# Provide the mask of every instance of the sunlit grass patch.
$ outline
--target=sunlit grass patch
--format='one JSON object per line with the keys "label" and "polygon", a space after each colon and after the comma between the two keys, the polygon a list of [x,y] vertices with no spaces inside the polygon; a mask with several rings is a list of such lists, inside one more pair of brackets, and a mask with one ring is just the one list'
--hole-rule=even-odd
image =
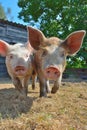
{"label": "sunlit grass patch", "polygon": [[[14,89],[9,88],[9,86],[8,85],[8,89],[1,89],[0,92],[0,130],[87,130],[87,84],[86,82],[74,83],[67,82],[64,86],[62,85],[58,92],[55,94],[48,94],[48,97],[46,98],[40,98],[39,95],[39,88],[38,83],[35,90],[32,90],[30,85],[29,87],[29,90],[28,97],[24,99],[20,99],[15,95],[17,94]],[[7,112],[7,116],[6,114]]]}

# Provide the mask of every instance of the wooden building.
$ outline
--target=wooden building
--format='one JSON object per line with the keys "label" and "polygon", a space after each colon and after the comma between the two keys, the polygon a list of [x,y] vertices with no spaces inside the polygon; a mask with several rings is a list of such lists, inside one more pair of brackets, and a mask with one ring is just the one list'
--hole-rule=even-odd
{"label": "wooden building", "polygon": [[[0,19],[0,39],[5,41],[9,43],[10,44],[14,44],[18,42],[24,43],[27,42],[27,30],[26,26],[25,26],[21,24],[19,24],[5,20]],[[8,77],[7,69],[5,63],[5,57],[0,56],[0,78],[4,77]]]}

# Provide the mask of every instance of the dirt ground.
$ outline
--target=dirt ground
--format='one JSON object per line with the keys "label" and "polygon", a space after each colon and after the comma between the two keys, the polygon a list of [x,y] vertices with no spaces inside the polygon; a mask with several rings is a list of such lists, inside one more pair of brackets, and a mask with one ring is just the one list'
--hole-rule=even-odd
{"label": "dirt ground", "polygon": [[71,81],[67,82],[63,81],[62,84],[62,85],[59,90],[56,94],[48,94],[47,98],[39,98],[39,86],[37,82],[35,91],[34,89],[33,91],[30,84],[29,86],[28,95],[27,97],[22,96],[14,87],[12,84],[11,80],[5,79],[1,79],[0,82],[0,130],[87,130],[87,81],[82,81],[74,82],[76,81],[70,82]]}

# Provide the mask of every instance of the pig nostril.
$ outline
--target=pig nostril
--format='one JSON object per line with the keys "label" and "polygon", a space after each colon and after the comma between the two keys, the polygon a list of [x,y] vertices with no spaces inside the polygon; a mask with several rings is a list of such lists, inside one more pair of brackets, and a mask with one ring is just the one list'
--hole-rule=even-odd
{"label": "pig nostril", "polygon": [[56,75],[59,73],[57,72],[53,73]]}
{"label": "pig nostril", "polygon": [[47,71],[48,75],[50,72],[51,71]]}

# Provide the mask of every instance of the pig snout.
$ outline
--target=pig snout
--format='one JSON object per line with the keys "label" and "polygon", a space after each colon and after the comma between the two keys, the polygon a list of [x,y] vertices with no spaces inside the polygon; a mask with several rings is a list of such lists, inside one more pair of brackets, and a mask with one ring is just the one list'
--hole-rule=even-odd
{"label": "pig snout", "polygon": [[60,74],[60,72],[58,68],[51,66],[47,67],[44,71],[44,74],[47,79],[52,80],[57,80],[59,78]]}
{"label": "pig snout", "polygon": [[23,76],[26,72],[26,68],[23,66],[16,66],[14,69],[14,73],[19,76]]}

